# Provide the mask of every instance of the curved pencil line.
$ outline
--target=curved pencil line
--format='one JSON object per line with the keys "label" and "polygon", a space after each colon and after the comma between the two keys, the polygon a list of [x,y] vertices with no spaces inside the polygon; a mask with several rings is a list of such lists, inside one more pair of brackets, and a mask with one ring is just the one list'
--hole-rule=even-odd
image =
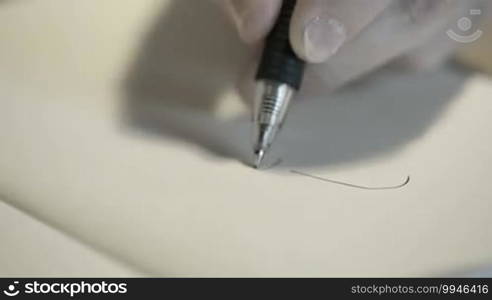
{"label": "curved pencil line", "polygon": [[280,165],[280,164],[284,161],[280,158],[271,165],[266,168],[265,170],[268,170],[276,167]]}
{"label": "curved pencil line", "polygon": [[[275,161],[270,165],[263,167],[258,170],[260,170],[264,171],[272,169],[280,165],[283,161],[281,158]],[[244,162],[244,164],[249,166],[255,169],[256,169],[255,166],[253,166],[249,161],[248,163]]]}
{"label": "curved pencil line", "polygon": [[344,186],[349,187],[366,190],[390,190],[399,189],[404,187],[410,183],[411,177],[407,176],[406,180],[401,184],[395,186],[379,187],[370,187],[364,186],[338,181],[325,178],[309,174],[294,170],[291,170],[291,174],[292,173],[306,177],[326,182]]}

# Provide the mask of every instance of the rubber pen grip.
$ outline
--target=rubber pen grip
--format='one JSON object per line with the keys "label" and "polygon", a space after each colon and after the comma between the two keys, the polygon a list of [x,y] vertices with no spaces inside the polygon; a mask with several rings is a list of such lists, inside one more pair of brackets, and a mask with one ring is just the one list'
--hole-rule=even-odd
{"label": "rubber pen grip", "polygon": [[297,57],[290,43],[290,28],[292,16],[298,0],[284,0],[282,6],[278,19],[272,30],[267,37],[263,54],[261,59],[256,78],[258,80],[269,80],[287,84],[297,90],[301,87],[305,65],[304,61]]}

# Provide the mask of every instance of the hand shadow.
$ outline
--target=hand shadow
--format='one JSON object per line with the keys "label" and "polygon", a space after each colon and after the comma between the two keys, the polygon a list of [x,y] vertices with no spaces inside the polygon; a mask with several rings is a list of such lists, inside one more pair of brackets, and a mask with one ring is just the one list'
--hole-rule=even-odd
{"label": "hand shadow", "polygon": [[[175,0],[166,8],[165,12],[143,42],[141,50],[129,71],[125,84],[126,96],[124,108],[124,125],[163,137],[179,139],[197,145],[224,159],[248,161],[251,155],[250,118],[247,113],[242,117],[225,121],[216,117],[213,112],[222,94],[235,86],[239,75],[249,58],[247,48],[242,45],[232,27],[218,7],[209,1]],[[280,155],[284,158],[281,167],[290,168],[331,165],[372,158],[396,151],[420,136],[439,118],[453,98],[460,90],[468,74],[449,66],[441,70],[431,73],[409,75],[389,70],[373,75],[370,79],[353,85],[334,95],[314,97],[296,102],[291,109],[286,126],[276,142],[273,156]]]}

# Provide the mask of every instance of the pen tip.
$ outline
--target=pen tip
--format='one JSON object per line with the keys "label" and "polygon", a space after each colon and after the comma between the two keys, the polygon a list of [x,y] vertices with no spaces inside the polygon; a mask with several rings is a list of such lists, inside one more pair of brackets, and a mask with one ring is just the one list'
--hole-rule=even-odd
{"label": "pen tip", "polygon": [[261,168],[261,164],[263,160],[265,155],[265,151],[263,150],[257,150],[259,151],[255,151],[255,165],[254,165],[256,169],[260,169]]}

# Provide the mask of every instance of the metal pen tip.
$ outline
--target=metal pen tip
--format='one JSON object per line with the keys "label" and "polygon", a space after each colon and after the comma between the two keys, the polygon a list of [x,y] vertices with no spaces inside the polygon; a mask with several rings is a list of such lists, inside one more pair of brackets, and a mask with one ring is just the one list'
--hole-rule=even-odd
{"label": "metal pen tip", "polygon": [[259,151],[255,151],[255,163],[254,167],[257,169],[259,169],[261,168],[261,164],[263,160],[265,155],[265,151],[263,150],[257,150]]}

